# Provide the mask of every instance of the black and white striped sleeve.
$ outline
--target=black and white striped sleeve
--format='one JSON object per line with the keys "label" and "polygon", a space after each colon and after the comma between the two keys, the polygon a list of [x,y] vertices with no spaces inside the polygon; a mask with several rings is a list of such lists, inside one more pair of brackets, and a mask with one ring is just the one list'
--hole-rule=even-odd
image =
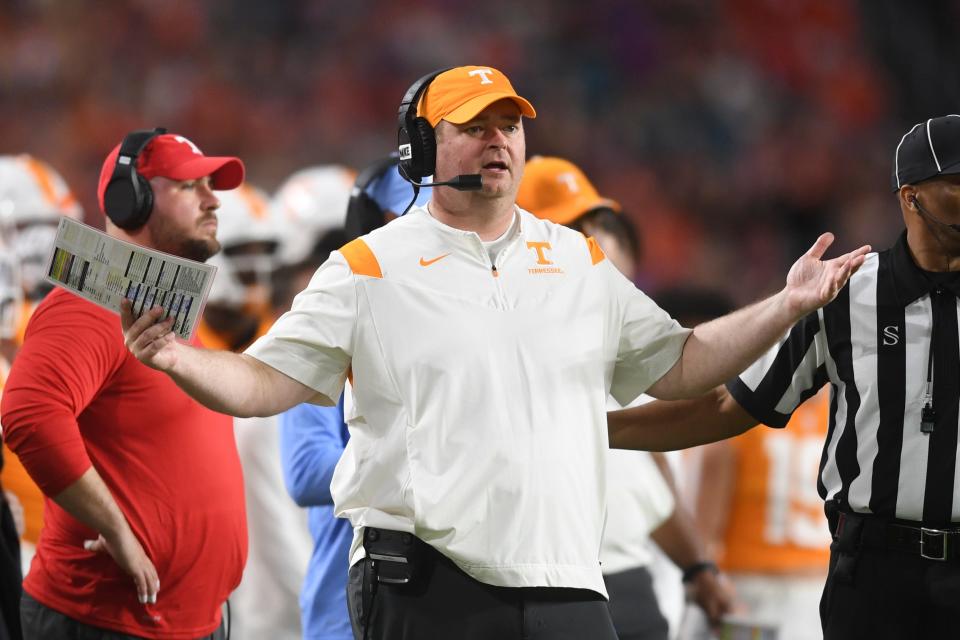
{"label": "black and white striped sleeve", "polygon": [[827,345],[820,312],[813,312],[795,324],[781,342],[772,348],[738,377],[727,383],[727,389],[738,403],[758,421],[772,427],[785,427],[796,407],[818,391],[828,379],[825,364]]}

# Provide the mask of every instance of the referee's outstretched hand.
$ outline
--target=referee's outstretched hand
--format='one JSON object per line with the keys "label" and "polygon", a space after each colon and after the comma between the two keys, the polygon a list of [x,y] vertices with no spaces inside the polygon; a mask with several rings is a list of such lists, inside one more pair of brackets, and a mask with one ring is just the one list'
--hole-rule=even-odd
{"label": "referee's outstretched hand", "polygon": [[866,254],[872,250],[868,244],[834,259],[822,260],[823,255],[834,240],[833,234],[828,232],[821,235],[814,244],[791,268],[787,276],[786,286],[787,302],[797,317],[801,317],[825,305],[835,298],[839,291],[864,262]]}

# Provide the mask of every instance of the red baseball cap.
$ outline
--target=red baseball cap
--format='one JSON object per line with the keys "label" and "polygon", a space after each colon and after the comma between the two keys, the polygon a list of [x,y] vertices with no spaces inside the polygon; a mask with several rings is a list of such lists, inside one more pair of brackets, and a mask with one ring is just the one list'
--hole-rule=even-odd
{"label": "red baseball cap", "polygon": [[[154,137],[137,158],[137,172],[147,179],[159,176],[175,180],[192,180],[210,176],[213,190],[228,190],[236,188],[243,182],[245,170],[242,161],[236,157],[227,157],[205,156],[195,144],[183,136],[172,134],[164,134]],[[104,192],[113,174],[120,148],[119,143],[105,159],[100,174],[98,188],[98,200],[102,212],[104,209]]]}

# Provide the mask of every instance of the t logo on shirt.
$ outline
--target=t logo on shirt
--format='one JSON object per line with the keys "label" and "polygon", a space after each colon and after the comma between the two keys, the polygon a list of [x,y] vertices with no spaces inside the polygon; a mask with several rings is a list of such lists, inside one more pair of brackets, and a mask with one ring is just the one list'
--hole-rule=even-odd
{"label": "t logo on shirt", "polygon": [[527,242],[527,248],[536,250],[537,257],[537,264],[542,265],[553,265],[552,261],[548,260],[544,252],[547,250],[553,250],[549,242]]}

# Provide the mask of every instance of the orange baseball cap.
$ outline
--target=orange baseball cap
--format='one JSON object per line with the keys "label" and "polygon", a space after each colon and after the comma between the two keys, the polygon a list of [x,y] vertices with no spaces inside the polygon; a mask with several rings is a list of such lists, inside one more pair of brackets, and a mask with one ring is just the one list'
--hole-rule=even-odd
{"label": "orange baseball cap", "polygon": [[611,199],[601,197],[596,189],[581,170],[570,161],[556,157],[534,156],[528,160],[516,199],[517,205],[540,218],[548,220],[558,224],[565,225],[594,209],[607,208],[617,211],[621,210],[620,204]]}
{"label": "orange baseball cap", "polygon": [[505,98],[514,100],[524,117],[536,118],[536,111],[530,102],[517,94],[507,77],[501,72],[491,67],[473,66],[462,66],[444,72],[433,79],[420,101],[418,108],[418,115],[426,118],[434,128],[442,119],[455,124],[462,124],[468,122],[492,103]]}

